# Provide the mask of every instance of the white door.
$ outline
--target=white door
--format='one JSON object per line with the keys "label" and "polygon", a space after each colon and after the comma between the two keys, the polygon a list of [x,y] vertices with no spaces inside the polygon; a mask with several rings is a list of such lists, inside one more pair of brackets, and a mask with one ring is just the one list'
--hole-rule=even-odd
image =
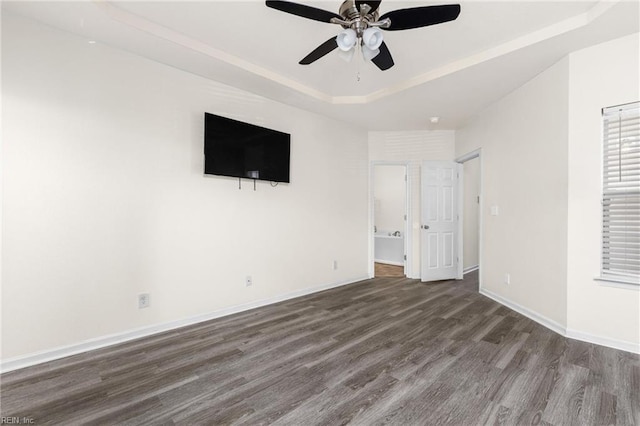
{"label": "white door", "polygon": [[421,191],[421,281],[430,281],[452,279],[462,279],[462,247],[461,210],[462,204],[460,187],[463,177],[463,170],[460,164],[455,162],[428,162],[423,163],[422,168]]}

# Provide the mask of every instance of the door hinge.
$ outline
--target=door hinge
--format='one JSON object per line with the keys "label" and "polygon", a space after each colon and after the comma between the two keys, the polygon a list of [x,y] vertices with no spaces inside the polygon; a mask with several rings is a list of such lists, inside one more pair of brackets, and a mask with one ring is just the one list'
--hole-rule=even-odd
{"label": "door hinge", "polygon": [[404,219],[406,222],[407,218],[407,215],[404,215]]}
{"label": "door hinge", "polygon": [[404,260],[408,260],[407,259],[406,253],[403,257],[404,257]]}

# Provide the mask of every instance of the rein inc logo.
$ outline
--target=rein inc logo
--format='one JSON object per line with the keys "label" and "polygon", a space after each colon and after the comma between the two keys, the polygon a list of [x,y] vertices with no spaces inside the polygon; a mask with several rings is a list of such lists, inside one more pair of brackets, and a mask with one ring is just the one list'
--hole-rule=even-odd
{"label": "rein inc logo", "polygon": [[31,417],[23,416],[25,417],[13,416],[14,417],[8,416],[3,416],[1,417],[0,418],[0,423],[1,425],[10,424],[35,424],[35,419]]}

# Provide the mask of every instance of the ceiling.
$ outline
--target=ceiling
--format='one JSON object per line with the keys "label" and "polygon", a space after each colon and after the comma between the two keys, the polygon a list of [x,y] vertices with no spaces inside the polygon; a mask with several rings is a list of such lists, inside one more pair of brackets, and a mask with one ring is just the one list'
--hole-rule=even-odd
{"label": "ceiling", "polygon": [[[463,1],[459,19],[448,23],[413,30],[384,32],[385,41],[393,56],[396,66],[384,72],[358,58],[347,64],[333,52],[307,67],[297,62],[321,43],[338,33],[340,26],[313,21],[267,8],[262,1],[96,1],[57,2],[2,1],[3,12],[15,13],[104,44],[126,50],[159,62],[310,111],[347,121],[369,130],[456,129],[484,108],[526,82],[570,52],[595,44],[640,31],[639,1]],[[380,7],[381,13],[397,9],[448,2],[384,0]],[[301,3],[338,13],[339,1],[305,1]],[[430,124],[430,116],[442,117],[438,124]]]}

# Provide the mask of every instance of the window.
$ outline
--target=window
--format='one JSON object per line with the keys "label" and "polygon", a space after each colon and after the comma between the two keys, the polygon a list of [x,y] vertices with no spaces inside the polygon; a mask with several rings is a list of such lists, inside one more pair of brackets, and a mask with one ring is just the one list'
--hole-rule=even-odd
{"label": "window", "polygon": [[640,284],[640,102],[611,107],[603,109],[603,167],[602,214],[603,220],[601,278],[607,280]]}

